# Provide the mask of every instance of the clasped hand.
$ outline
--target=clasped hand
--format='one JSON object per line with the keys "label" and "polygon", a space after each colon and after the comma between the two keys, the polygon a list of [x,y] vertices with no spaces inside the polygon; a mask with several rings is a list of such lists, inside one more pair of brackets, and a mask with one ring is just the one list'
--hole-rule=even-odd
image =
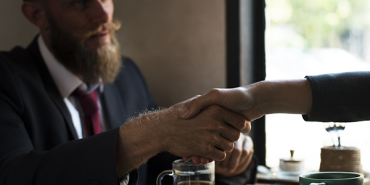
{"label": "clasped hand", "polygon": [[239,140],[241,130],[249,129],[247,128],[250,127],[248,120],[244,116],[217,105],[208,106],[201,111],[195,117],[188,119],[184,119],[179,115],[185,107],[189,104],[191,100],[188,100],[177,104],[167,110],[167,114],[171,114],[175,116],[169,118],[168,123],[162,130],[167,134],[163,134],[163,140],[165,143],[166,148],[164,150],[178,156],[200,156],[218,161],[224,160],[227,156],[226,152],[231,152],[234,147],[234,143]]}
{"label": "clasped hand", "polygon": [[[202,96],[198,96],[194,97],[187,107],[182,112],[182,118],[189,119],[193,117],[208,106],[215,104],[221,105],[233,111],[243,115],[252,119],[253,120],[261,116],[261,114],[255,106],[255,102],[253,96],[246,91],[246,88],[236,88],[232,89],[214,89]],[[216,161],[216,173],[226,176],[236,175],[242,172],[246,169],[250,162],[254,153],[253,148],[253,142],[250,137],[245,135],[241,135],[239,139],[234,145],[234,150],[226,152],[227,156],[224,161]],[[201,164],[205,164],[213,160],[203,157],[193,156],[191,157],[184,157],[184,160],[187,161],[191,159],[196,165]],[[246,133],[251,129],[249,121],[245,128],[239,131]]]}

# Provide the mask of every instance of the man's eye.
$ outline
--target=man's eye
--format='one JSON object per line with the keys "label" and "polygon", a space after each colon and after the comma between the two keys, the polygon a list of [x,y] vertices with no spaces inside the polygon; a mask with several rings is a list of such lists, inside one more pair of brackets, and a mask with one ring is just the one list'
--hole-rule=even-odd
{"label": "man's eye", "polygon": [[85,1],[87,0],[77,0],[79,1],[75,1],[71,4],[74,6],[80,8],[84,8],[89,4]]}

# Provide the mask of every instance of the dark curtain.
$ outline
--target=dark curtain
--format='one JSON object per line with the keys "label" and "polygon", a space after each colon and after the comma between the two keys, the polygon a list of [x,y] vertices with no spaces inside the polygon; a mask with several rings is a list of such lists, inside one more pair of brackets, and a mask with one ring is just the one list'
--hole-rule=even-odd
{"label": "dark curtain", "polygon": [[[240,70],[241,56],[241,26],[240,11],[241,7],[239,0],[226,0],[226,49],[227,71],[227,87],[230,88],[241,86],[240,80],[241,74]],[[253,58],[251,67],[253,72],[252,77],[252,82],[257,82],[265,79],[266,74],[265,59],[266,61],[265,52],[265,1],[261,0],[252,0],[251,6],[252,14],[252,22],[250,26],[252,27],[252,50],[250,54]],[[255,146],[254,145],[255,154],[259,159],[259,165],[265,165],[266,151],[265,117],[264,117],[257,120],[252,123],[252,129],[249,135],[251,136],[254,142]]]}

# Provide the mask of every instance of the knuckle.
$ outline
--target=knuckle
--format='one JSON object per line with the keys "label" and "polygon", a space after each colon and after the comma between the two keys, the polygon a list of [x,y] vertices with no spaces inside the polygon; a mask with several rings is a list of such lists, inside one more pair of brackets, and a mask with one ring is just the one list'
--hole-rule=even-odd
{"label": "knuckle", "polygon": [[210,90],[209,93],[210,94],[214,96],[217,96],[221,94],[221,93],[220,89],[214,88]]}
{"label": "knuckle", "polygon": [[240,132],[239,131],[235,131],[233,135],[234,135],[233,141],[238,141],[240,137]]}
{"label": "knuckle", "polygon": [[209,141],[213,143],[214,142],[219,140],[219,137],[218,139],[217,135],[212,134],[209,138]]}
{"label": "knuckle", "polygon": [[242,150],[238,148],[234,148],[233,151],[236,155],[246,155],[246,151],[244,150]]}
{"label": "knuckle", "polygon": [[244,118],[240,117],[237,122],[238,128],[239,130],[243,130],[247,128],[248,126],[248,121]]}
{"label": "knuckle", "polygon": [[249,149],[248,152],[248,153],[253,154],[254,152],[254,148],[253,147]]}
{"label": "knuckle", "polygon": [[226,159],[226,152],[222,151],[218,151],[214,153],[213,152],[213,156],[214,156],[216,161],[222,161]]}
{"label": "knuckle", "polygon": [[230,124],[237,129],[241,131],[242,130],[246,129],[246,128],[248,124],[248,122],[245,117],[241,116],[237,115],[239,116],[235,116],[234,120]]}
{"label": "knuckle", "polygon": [[246,125],[244,129],[242,130],[244,134],[245,132],[245,134],[249,133],[252,128],[251,129],[251,125],[249,121],[246,121],[245,125],[246,123]]}
{"label": "knuckle", "polygon": [[242,150],[241,152],[240,150],[240,155],[243,156],[249,156],[247,155],[251,154],[251,152],[246,150]]}
{"label": "knuckle", "polygon": [[192,97],[191,104],[197,106],[199,105],[199,98],[197,98],[201,96],[199,95],[195,96],[193,99]]}
{"label": "knuckle", "polygon": [[217,121],[211,121],[213,122],[209,122],[208,126],[209,124],[209,129],[212,130],[219,130],[221,127],[221,123]]}
{"label": "knuckle", "polygon": [[234,148],[234,143],[228,142],[225,146],[225,151],[232,151]]}
{"label": "knuckle", "polygon": [[226,159],[226,152],[222,152],[220,155],[220,160],[222,161]]}

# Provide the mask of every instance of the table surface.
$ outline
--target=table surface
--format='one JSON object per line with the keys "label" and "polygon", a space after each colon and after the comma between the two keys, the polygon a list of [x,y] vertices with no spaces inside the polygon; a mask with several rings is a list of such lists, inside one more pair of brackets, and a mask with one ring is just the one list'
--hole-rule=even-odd
{"label": "table surface", "polygon": [[260,173],[257,174],[257,183],[274,184],[299,185],[299,176],[286,176],[280,175],[277,171],[277,173],[264,174]]}

